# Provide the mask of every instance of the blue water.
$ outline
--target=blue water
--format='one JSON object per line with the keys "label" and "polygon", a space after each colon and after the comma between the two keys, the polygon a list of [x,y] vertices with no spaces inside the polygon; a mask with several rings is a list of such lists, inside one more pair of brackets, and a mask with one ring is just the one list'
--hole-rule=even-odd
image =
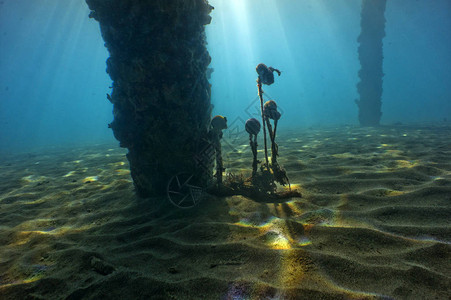
{"label": "blue water", "polygon": [[[354,100],[358,98],[356,84],[359,80],[357,75],[360,68],[357,51],[357,38],[360,33],[360,18],[361,0],[316,0],[306,1],[272,0],[252,1],[230,0],[209,1],[216,9],[212,12],[213,22],[207,29],[210,53],[213,59],[212,66],[215,70],[212,79],[213,89],[212,100],[216,108],[215,112],[230,115],[233,120],[236,116],[246,117],[246,106],[256,98],[255,67],[260,62],[279,68],[283,72],[274,85],[265,88],[266,92],[276,100],[285,113],[280,122],[282,126],[316,126],[338,124],[358,124],[357,116],[358,112]],[[451,0],[432,1],[422,0],[388,0],[386,10],[386,36],[384,40],[384,84],[382,124],[396,123],[441,122],[445,118],[451,122]]]}
{"label": "blue water", "polygon": [[[215,114],[223,114],[231,120],[245,120],[256,111],[254,103],[257,97],[255,65],[262,62],[283,72],[274,85],[265,88],[265,92],[277,101],[282,112],[281,127],[327,126],[345,124],[358,125],[357,110],[354,100],[358,98],[356,87],[360,65],[357,54],[361,1],[355,0],[252,0],[211,0],[214,7],[212,24],[207,27],[208,46],[212,59],[212,99]],[[88,18],[89,10],[84,0],[1,0],[0,6],[0,151],[25,150],[42,146],[105,142],[115,142],[112,133],[106,126],[112,119],[112,106],[106,99],[111,81],[105,71],[105,61],[108,55],[101,37],[98,22]],[[384,84],[382,124],[433,122],[451,122],[451,0],[388,0],[386,12],[386,36],[384,40]]]}
{"label": "blue water", "polygon": [[30,149],[41,146],[114,141],[111,130],[106,127],[112,119],[112,106],[105,97],[110,90],[111,81],[105,71],[105,61],[108,55],[101,37],[98,22],[88,18],[89,10],[85,2],[80,0],[67,0],[63,1],[49,0],[30,1],[24,0],[4,0],[0,6],[0,149]]}

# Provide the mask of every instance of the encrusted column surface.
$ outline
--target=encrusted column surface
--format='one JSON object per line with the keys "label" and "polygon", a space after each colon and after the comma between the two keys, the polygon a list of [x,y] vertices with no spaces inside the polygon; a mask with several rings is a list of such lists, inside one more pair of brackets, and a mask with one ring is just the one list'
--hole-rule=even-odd
{"label": "encrusted column surface", "polygon": [[206,0],[85,0],[91,10],[90,16],[99,22],[102,35],[110,55],[107,61],[107,71],[113,82],[112,93],[106,97],[113,103],[114,121],[109,124],[121,146],[129,149],[127,156],[130,163],[131,174],[138,194],[144,197],[165,194],[168,181],[173,175],[182,172],[196,172],[203,180],[212,174],[210,167],[199,169],[195,157],[201,149],[202,140],[207,136],[211,110],[210,95],[210,86],[206,74],[211,59],[206,48],[204,25],[209,24],[211,19],[209,15],[212,9]]}
{"label": "encrusted column surface", "polygon": [[386,0],[363,0],[361,14],[361,32],[358,38],[359,46],[358,51],[361,68],[358,73],[360,81],[357,85],[357,89],[360,96],[360,100],[356,100],[359,110],[359,117],[360,125],[365,126],[375,126],[379,125],[382,113],[381,108],[382,87],[383,81],[383,39],[385,35],[385,19],[384,15],[386,4]]}

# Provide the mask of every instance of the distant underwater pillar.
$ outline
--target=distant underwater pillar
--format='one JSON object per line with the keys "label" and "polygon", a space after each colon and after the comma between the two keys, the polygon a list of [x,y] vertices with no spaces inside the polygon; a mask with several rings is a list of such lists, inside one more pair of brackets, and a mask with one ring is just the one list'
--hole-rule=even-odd
{"label": "distant underwater pillar", "polygon": [[211,59],[206,48],[204,25],[209,24],[211,20],[210,13],[213,8],[206,0],[85,0],[91,10],[90,16],[99,22],[102,35],[110,55],[107,61],[107,72],[113,81],[112,94],[106,96],[113,104],[114,121],[109,125],[121,147],[128,148],[128,159],[134,184],[139,195],[145,197],[165,194],[169,178],[181,172],[196,173],[203,182],[212,174],[212,166],[204,163],[200,169],[196,157],[202,149],[202,141],[207,137],[211,111],[210,92],[210,85],[207,79],[206,72]]}
{"label": "distant underwater pillar", "polygon": [[382,115],[381,108],[382,87],[383,81],[383,39],[385,35],[385,19],[384,15],[386,4],[386,0],[363,0],[361,14],[361,32],[358,38],[359,46],[358,51],[361,68],[358,73],[360,81],[357,85],[357,89],[361,99],[356,100],[359,110],[359,121],[361,126],[378,126]]}

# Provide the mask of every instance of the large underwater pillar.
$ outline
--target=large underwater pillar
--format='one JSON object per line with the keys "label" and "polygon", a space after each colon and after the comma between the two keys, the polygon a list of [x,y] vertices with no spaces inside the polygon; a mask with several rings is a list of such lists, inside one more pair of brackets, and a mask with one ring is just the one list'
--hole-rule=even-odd
{"label": "large underwater pillar", "polygon": [[[102,35],[110,55],[107,61],[107,72],[113,81],[112,94],[106,96],[113,104],[114,121],[109,125],[121,147],[129,148],[128,157],[131,173],[138,195],[145,197],[163,194],[171,177],[180,172],[193,172],[199,164],[195,159],[202,139],[206,137],[210,120],[211,105],[210,100],[210,85],[207,79],[206,71],[211,59],[206,48],[204,25],[209,24],[211,20],[209,14],[213,8],[206,0],[85,0],[91,10],[90,16],[99,22]],[[204,173],[203,179],[211,175],[212,171],[205,167],[199,171]]]}
{"label": "large underwater pillar", "polygon": [[361,14],[361,32],[358,41],[360,44],[358,51],[361,68],[358,74],[361,80],[357,85],[357,89],[360,96],[360,100],[356,100],[359,110],[359,121],[361,126],[375,126],[379,125],[382,114],[381,109],[382,86],[383,82],[383,44],[382,40],[385,35],[385,19],[384,15],[386,4],[386,0],[363,0]]}

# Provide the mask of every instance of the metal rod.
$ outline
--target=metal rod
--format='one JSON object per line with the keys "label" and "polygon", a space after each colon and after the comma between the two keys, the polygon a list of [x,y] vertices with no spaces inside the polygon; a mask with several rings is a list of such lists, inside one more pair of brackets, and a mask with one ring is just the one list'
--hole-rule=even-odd
{"label": "metal rod", "polygon": [[267,151],[267,147],[266,130],[264,124],[265,124],[263,108],[263,96],[262,85],[260,77],[258,77],[257,82],[258,90],[258,94],[260,99],[261,109],[261,113],[263,128],[264,146],[265,150],[265,154],[266,166],[269,171],[269,164]]}

